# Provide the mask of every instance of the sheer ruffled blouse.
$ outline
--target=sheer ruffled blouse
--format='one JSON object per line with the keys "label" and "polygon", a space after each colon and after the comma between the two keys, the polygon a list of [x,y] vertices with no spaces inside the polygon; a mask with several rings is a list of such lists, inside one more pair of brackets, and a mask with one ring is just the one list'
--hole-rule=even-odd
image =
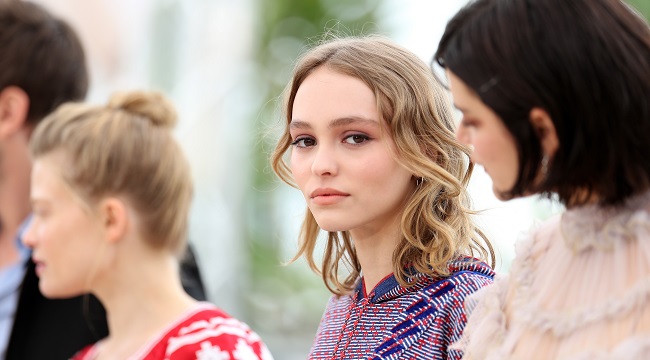
{"label": "sheer ruffled blouse", "polygon": [[546,222],[517,244],[517,254],[509,275],[498,276],[494,284],[478,291],[467,300],[466,305],[471,315],[462,340],[453,346],[465,352],[466,359],[650,359],[650,192],[630,199],[624,206],[613,208],[589,206],[572,209]]}

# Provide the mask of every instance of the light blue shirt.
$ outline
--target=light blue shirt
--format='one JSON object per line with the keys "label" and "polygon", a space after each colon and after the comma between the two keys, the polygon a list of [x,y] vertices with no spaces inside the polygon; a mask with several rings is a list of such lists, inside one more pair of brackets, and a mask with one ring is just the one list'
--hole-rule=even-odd
{"label": "light blue shirt", "polygon": [[15,243],[20,255],[19,261],[10,266],[0,270],[0,359],[4,359],[6,355],[6,350],[10,335],[17,306],[19,291],[18,291],[26,269],[25,265],[30,255],[30,250],[22,244],[22,235],[27,228],[31,219],[31,215],[21,226],[18,232]]}

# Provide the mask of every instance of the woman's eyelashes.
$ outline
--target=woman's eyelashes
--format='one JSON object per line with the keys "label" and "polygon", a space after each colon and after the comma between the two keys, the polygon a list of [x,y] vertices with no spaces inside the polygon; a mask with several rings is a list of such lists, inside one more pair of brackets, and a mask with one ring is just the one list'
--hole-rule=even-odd
{"label": "woman's eyelashes", "polygon": [[[359,133],[355,133],[353,134],[345,134],[341,142],[348,145],[358,146],[372,139],[367,135]],[[307,136],[299,136],[294,140],[292,141],[290,145],[299,148],[306,148],[314,146],[318,143],[316,141],[313,137]]]}
{"label": "woman's eyelashes", "polygon": [[304,148],[312,146],[314,146],[316,143],[315,139],[312,138],[307,136],[298,136],[292,143],[291,141],[291,146],[292,146],[300,148]]}
{"label": "woman's eyelashes", "polygon": [[33,207],[32,210],[32,215],[35,217],[42,218],[46,217],[47,213],[46,209],[39,207]]}
{"label": "woman's eyelashes", "polygon": [[370,137],[364,134],[350,134],[352,135],[348,135],[342,140],[346,143],[352,145],[359,145],[371,139],[370,138]]}

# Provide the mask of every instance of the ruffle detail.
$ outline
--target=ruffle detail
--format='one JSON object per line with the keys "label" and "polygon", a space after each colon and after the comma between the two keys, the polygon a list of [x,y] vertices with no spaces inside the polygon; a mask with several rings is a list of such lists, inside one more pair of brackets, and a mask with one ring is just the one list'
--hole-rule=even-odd
{"label": "ruffle detail", "polygon": [[[466,313],[471,315],[464,331],[463,335],[460,340],[449,347],[450,350],[458,350],[464,353],[463,359],[502,359],[506,357],[499,349],[494,347],[495,344],[502,343],[506,329],[506,320],[503,307],[506,291],[503,287],[507,286],[508,282],[508,274],[495,276],[495,282],[491,285],[480,289],[466,298],[465,305]],[[477,352],[473,351],[472,349],[481,349]]]}
{"label": "ruffle detail", "polygon": [[469,318],[462,339],[451,347],[464,353],[464,359],[519,359],[525,354],[527,358],[586,359],[646,359],[650,350],[650,193],[646,193],[617,208],[584,207],[570,210],[545,222],[516,244],[516,258],[511,267],[510,276],[497,276],[494,284],[478,291],[466,300],[466,307]]}
{"label": "ruffle detail", "polygon": [[552,331],[555,335],[559,337],[568,335],[577,329],[588,326],[591,324],[615,318],[624,313],[628,313],[650,303],[650,279],[649,279],[638,284],[622,298],[616,298],[603,302],[599,307],[576,309],[571,312],[566,313],[542,311],[531,306],[523,308],[517,312],[516,316],[523,322],[542,331]]}
{"label": "ruffle detail", "polygon": [[629,240],[634,239],[640,226],[648,228],[650,219],[647,212],[650,201],[650,191],[637,197],[632,198],[620,207],[609,207],[605,208],[593,205],[586,206],[565,212],[562,216],[561,227],[563,236],[568,247],[577,253],[593,247],[603,250],[611,250],[615,243],[620,240]]}

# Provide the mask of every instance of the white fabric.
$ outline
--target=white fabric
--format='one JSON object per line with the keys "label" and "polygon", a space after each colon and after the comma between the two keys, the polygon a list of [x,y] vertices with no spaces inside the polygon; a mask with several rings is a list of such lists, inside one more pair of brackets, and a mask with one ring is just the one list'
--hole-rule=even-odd
{"label": "white fabric", "polygon": [[466,303],[470,317],[462,340],[453,347],[463,350],[467,359],[650,359],[650,192],[630,199],[624,206],[613,208],[588,206],[572,209],[546,222],[517,244],[517,254],[509,275],[498,276],[494,284],[476,292]]}

